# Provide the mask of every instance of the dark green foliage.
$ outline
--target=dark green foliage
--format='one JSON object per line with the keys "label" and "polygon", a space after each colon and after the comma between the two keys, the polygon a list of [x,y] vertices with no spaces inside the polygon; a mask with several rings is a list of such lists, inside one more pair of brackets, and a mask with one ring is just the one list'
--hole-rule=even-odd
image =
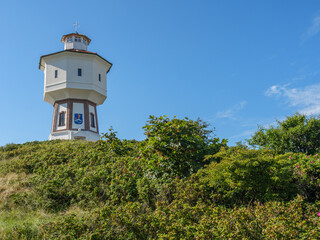
{"label": "dark green foliage", "polygon": [[295,115],[288,117],[283,121],[277,121],[277,126],[274,127],[272,126],[268,128],[259,127],[258,131],[248,141],[250,145],[264,148],[268,148],[273,150],[279,154],[289,152],[313,154],[317,153],[319,151],[320,143],[320,116],[314,116],[308,117],[304,115],[296,114]]}
{"label": "dark green foliage", "polygon": [[320,160],[318,154],[313,155],[297,154],[287,154],[283,156],[277,156],[277,158],[285,158],[285,160],[290,162],[293,169],[293,180],[296,185],[300,195],[304,197],[307,201],[314,202],[320,200]]}
{"label": "dark green foliage", "polygon": [[7,152],[12,151],[18,149],[21,145],[22,144],[17,144],[12,143],[8,144],[4,145],[6,146],[1,146],[0,148],[0,152]]}
{"label": "dark green foliage", "polygon": [[[99,150],[101,150],[105,151],[109,153],[109,155],[112,154],[124,155],[125,154],[131,149],[127,147],[126,147],[120,139],[116,137],[117,132],[111,127],[107,133],[103,134],[102,133],[101,141],[99,141]],[[135,142],[134,140],[130,142]]]}
{"label": "dark green foliage", "polygon": [[155,171],[159,172],[160,174],[167,173],[168,175],[184,177],[189,175],[195,172],[209,162],[205,156],[214,154],[218,152],[221,146],[225,146],[227,141],[224,139],[220,142],[219,138],[212,138],[210,130],[207,130],[208,124],[200,120],[194,121],[187,118],[183,119],[178,119],[176,118],[170,119],[166,116],[156,117],[150,116],[148,123],[143,128],[145,131],[146,139],[143,148],[142,148],[144,156],[149,159],[153,166]]}
{"label": "dark green foliage", "polygon": [[[57,211],[67,208],[72,204],[79,204],[83,207],[90,207],[102,201],[110,200],[115,203],[119,203],[123,201],[131,201],[137,199],[136,176],[141,174],[140,162],[135,157],[115,156],[114,154],[117,150],[119,146],[115,146],[115,151],[110,151],[109,143],[98,142],[89,144],[79,143],[78,150],[69,148],[75,143],[69,142],[64,142],[61,146],[48,149],[50,153],[50,157],[42,153],[38,154],[34,153],[31,158],[29,155],[22,159],[24,161],[22,167],[28,172],[34,173],[30,183],[34,190],[39,194],[42,205],[47,209]],[[102,143],[107,150],[102,150]],[[120,145],[126,146],[125,142]]]}
{"label": "dark green foliage", "polygon": [[[1,148],[0,153],[3,158],[0,163],[0,211],[10,216],[11,211],[16,211],[23,215],[38,212],[45,213],[49,216],[40,221],[25,220],[12,225],[0,224],[0,239],[242,239],[318,239],[320,230],[320,160],[317,154],[309,155],[296,153],[276,154],[274,150],[252,150],[240,143],[237,147],[225,147],[226,142],[211,137],[205,123],[198,121],[151,117],[145,128],[147,139],[141,142],[137,141],[120,140],[112,129],[96,142],[74,141],[57,141],[35,142],[18,145],[12,145]],[[8,222],[1,214],[0,221]],[[16,177],[14,182],[12,176]]]}
{"label": "dark green foliage", "polygon": [[203,181],[211,186],[213,191],[212,196],[214,202],[226,204],[231,206],[235,204],[245,204],[256,201],[264,202],[272,200],[289,200],[296,196],[298,192],[297,187],[293,180],[294,166],[288,161],[279,159],[275,159],[270,151],[257,151],[235,147],[221,151],[216,156],[221,158],[221,163],[212,163],[198,173]]}
{"label": "dark green foliage", "polygon": [[63,235],[67,239],[145,239],[257,239],[261,240],[276,239],[317,239],[320,237],[319,226],[319,218],[317,215],[317,206],[304,203],[300,196],[294,200],[286,203],[276,202],[269,202],[265,204],[261,204],[257,203],[251,206],[236,207],[231,209],[227,209],[220,206],[210,205],[199,203],[193,206],[181,200],[176,200],[170,204],[158,203],[156,211],[146,208],[141,203],[132,203],[128,202],[126,205],[118,206],[109,205],[84,216],[86,217],[78,217],[74,215],[69,215],[61,217],[51,223],[44,225],[42,236],[46,239],[56,239]]}

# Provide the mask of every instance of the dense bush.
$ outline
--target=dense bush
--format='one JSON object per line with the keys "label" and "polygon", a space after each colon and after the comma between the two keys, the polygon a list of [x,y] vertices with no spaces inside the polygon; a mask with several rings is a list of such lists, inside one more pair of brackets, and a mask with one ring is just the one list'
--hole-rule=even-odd
{"label": "dense bush", "polygon": [[265,204],[261,204],[257,203],[251,206],[236,207],[231,209],[227,209],[223,207],[199,203],[194,206],[188,204],[181,200],[177,200],[169,204],[158,203],[155,211],[145,208],[142,204],[129,202],[125,205],[117,206],[108,205],[82,217],[78,217],[74,215],[63,216],[52,222],[44,225],[41,234],[45,239],[56,239],[62,235],[67,239],[179,239],[296,239],[317,239],[320,237],[319,226],[319,219],[317,206],[304,203],[301,197],[298,197],[294,200],[286,203],[276,202],[269,202]]}
{"label": "dense bush", "polygon": [[319,151],[320,143],[320,116],[314,116],[308,117],[304,115],[296,114],[289,117],[282,121],[277,121],[277,126],[271,126],[268,128],[259,127],[258,131],[248,140],[249,145],[265,148],[269,148],[273,150],[278,154],[283,153],[289,152],[313,154],[317,153]]}
{"label": "dense bush", "polygon": [[270,151],[260,151],[234,148],[232,149],[224,150],[216,155],[221,158],[221,163],[212,163],[198,173],[201,177],[202,181],[206,182],[213,189],[212,197],[214,202],[231,205],[236,204],[245,204],[250,202],[259,201],[264,202],[272,200],[289,200],[296,196],[298,192],[297,187],[293,180],[294,166],[288,161],[279,159],[275,159]]}
{"label": "dense bush", "polygon": [[304,197],[308,201],[314,202],[320,200],[320,160],[318,154],[312,155],[306,155],[301,153],[299,154],[287,154],[283,156],[277,156],[277,158],[284,158],[291,163],[293,169],[293,179],[296,186],[300,195]]}
{"label": "dense bush", "polygon": [[171,119],[165,116],[158,117],[150,116],[148,123],[144,127],[146,138],[142,151],[145,157],[150,159],[155,170],[161,174],[166,173],[170,175],[176,175],[182,177],[188,176],[195,172],[209,162],[206,160],[205,156],[217,153],[222,146],[226,146],[227,141],[224,138],[220,143],[220,139],[212,137],[212,131],[207,129],[208,128],[208,124],[200,120],[194,121],[187,118],[183,119],[179,119],[175,118]]}
{"label": "dense bush", "polygon": [[[0,232],[0,239],[301,239],[320,239],[320,160],[317,154],[309,155],[298,153],[278,154],[274,151],[265,149],[256,150],[240,145],[236,147],[227,147],[226,142],[212,137],[207,129],[207,125],[199,120],[158,118],[151,117],[144,129],[147,137],[145,141],[123,140],[118,139],[116,133],[112,130],[103,135],[102,140],[96,142],[74,141],[57,141],[35,142],[18,145],[9,145],[0,149],[0,209],[2,213],[0,217]],[[36,216],[28,218],[16,218],[15,212],[20,216]]]}

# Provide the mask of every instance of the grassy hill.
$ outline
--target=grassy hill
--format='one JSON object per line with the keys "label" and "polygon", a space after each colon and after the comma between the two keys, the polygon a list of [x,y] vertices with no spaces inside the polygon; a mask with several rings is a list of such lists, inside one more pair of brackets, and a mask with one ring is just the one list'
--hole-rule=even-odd
{"label": "grassy hill", "polygon": [[159,119],[153,118],[145,128],[147,137],[145,141],[119,140],[114,132],[105,134],[103,140],[96,142],[74,141],[56,141],[34,142],[22,144],[9,144],[0,148],[0,239],[320,239],[320,160],[318,154],[310,155],[299,153],[276,154],[270,150],[252,150],[243,146],[227,147],[224,141],[210,137],[205,125],[199,121]]}

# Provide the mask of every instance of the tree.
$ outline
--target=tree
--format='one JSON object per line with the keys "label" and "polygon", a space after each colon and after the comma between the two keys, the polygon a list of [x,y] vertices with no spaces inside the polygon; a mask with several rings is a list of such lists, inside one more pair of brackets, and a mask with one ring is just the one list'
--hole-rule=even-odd
{"label": "tree", "polygon": [[205,164],[209,163],[204,160],[206,155],[212,155],[218,152],[221,146],[225,146],[227,142],[224,138],[220,143],[219,138],[212,138],[212,131],[207,129],[208,125],[207,123],[200,120],[194,121],[187,118],[181,119],[174,118],[170,119],[166,116],[162,116],[158,117],[150,116],[147,124],[143,128],[145,131],[146,139],[143,148],[144,155],[150,159],[152,159],[153,165],[158,172],[165,172],[170,175],[187,176],[196,171]]}
{"label": "tree", "polygon": [[297,113],[292,116],[287,117],[284,121],[277,121],[277,126],[273,127],[265,128],[259,126],[257,132],[247,141],[251,146],[255,146],[261,148],[269,148],[277,153],[296,152],[296,153],[300,152],[309,154],[313,154],[319,151],[320,143],[320,116],[312,116],[308,117]]}

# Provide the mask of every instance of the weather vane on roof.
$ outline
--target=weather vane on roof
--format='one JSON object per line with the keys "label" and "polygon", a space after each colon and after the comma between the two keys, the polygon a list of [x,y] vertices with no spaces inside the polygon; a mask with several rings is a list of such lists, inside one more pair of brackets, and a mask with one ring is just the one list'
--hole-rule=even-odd
{"label": "weather vane on roof", "polygon": [[77,31],[80,27],[79,23],[77,20],[73,25],[75,28],[75,33],[79,33]]}

